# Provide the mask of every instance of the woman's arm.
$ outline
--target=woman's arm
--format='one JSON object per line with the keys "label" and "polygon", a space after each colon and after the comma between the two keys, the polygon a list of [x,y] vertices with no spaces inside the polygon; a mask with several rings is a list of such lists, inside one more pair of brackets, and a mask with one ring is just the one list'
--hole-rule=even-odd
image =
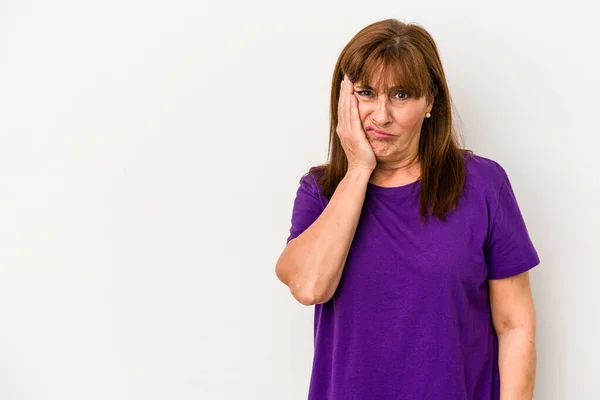
{"label": "woman's arm", "polygon": [[301,303],[307,305],[326,302],[332,297],[339,283],[346,260],[356,229],[364,201],[366,190],[372,171],[364,168],[350,168],[338,186],[329,202],[319,217],[300,235],[289,242],[277,261],[276,270],[277,277],[288,286],[293,296]]}
{"label": "woman's arm", "polygon": [[493,324],[498,335],[499,343],[500,400],[529,400],[533,399],[536,371],[536,343],[535,339],[536,323],[535,309],[530,287],[529,271],[507,278],[489,281],[491,307]]}

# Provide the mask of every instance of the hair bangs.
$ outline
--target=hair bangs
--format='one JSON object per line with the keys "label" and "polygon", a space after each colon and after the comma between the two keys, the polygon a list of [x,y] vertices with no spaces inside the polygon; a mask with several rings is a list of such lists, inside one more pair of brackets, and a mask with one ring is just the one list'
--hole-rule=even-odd
{"label": "hair bangs", "polygon": [[[391,87],[399,87],[408,95],[415,98],[419,98],[427,93],[430,88],[430,77],[423,57],[419,56],[419,52],[413,52],[408,50],[393,52],[388,50],[379,53],[373,52],[367,56],[364,63],[359,70],[357,81],[370,86],[376,90],[387,89]],[[379,73],[378,82],[372,82],[377,73]]]}

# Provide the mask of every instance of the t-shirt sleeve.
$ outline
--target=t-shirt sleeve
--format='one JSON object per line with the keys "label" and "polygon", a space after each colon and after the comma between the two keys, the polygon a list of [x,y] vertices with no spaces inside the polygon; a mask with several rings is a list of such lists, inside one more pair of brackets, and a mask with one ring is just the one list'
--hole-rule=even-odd
{"label": "t-shirt sleeve", "polygon": [[312,172],[300,178],[300,184],[297,190],[292,212],[290,233],[287,242],[295,238],[305,231],[320,215],[324,208],[318,188]]}
{"label": "t-shirt sleeve", "polygon": [[529,235],[509,179],[504,169],[500,166],[501,183],[497,193],[490,202],[490,223],[484,251],[489,273],[489,279],[500,279],[510,277],[527,271],[539,264],[540,260]]}

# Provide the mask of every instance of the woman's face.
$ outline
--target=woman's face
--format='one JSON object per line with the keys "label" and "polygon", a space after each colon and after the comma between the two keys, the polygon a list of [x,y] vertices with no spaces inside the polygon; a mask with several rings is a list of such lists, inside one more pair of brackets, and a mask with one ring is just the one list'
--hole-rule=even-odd
{"label": "woman's face", "polygon": [[[399,88],[372,88],[373,83],[368,84],[358,81],[354,83],[354,93],[358,100],[359,114],[366,134],[378,161],[387,162],[402,162],[415,156],[418,152],[418,146],[420,135],[420,130],[427,113],[431,111],[433,104],[427,104],[426,97],[416,98],[410,98]],[[384,131],[390,134],[385,136],[377,134],[374,129]],[[380,81],[378,72],[373,78],[374,83]]]}

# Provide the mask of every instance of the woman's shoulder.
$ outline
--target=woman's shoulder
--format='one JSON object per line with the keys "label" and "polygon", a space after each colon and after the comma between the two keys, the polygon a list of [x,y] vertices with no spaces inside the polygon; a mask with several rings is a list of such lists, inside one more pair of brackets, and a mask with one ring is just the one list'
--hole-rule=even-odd
{"label": "woman's shoulder", "polygon": [[318,164],[310,167],[308,172],[306,173],[315,177],[315,178],[324,173],[326,169],[327,167],[328,169],[328,164]]}
{"label": "woman's shoulder", "polygon": [[317,182],[320,175],[324,174],[327,164],[320,164],[318,165],[313,165],[309,167],[308,171],[304,172],[300,179],[300,183],[303,185],[309,186],[315,190],[319,191],[318,190],[320,187]]}
{"label": "woman's shoulder", "polygon": [[[495,192],[499,190],[504,183],[509,179],[503,166],[497,161],[491,158],[477,154],[472,151],[463,151],[462,154],[465,162],[466,178],[468,186],[486,191],[490,190]],[[321,186],[317,183],[321,175],[327,171],[328,164],[316,164],[309,167],[301,177],[300,182],[303,185],[310,188],[315,194],[320,194],[321,190]]]}
{"label": "woman's shoulder", "polygon": [[318,183],[318,179],[325,171],[327,164],[320,164],[318,165],[313,165],[308,168],[308,170],[303,173],[299,180],[300,187],[311,192],[316,195],[321,196],[321,187]]}
{"label": "woman's shoulder", "polygon": [[467,178],[479,186],[497,188],[502,185],[507,178],[506,172],[502,165],[498,161],[471,152],[469,153],[465,153],[465,163]]}

